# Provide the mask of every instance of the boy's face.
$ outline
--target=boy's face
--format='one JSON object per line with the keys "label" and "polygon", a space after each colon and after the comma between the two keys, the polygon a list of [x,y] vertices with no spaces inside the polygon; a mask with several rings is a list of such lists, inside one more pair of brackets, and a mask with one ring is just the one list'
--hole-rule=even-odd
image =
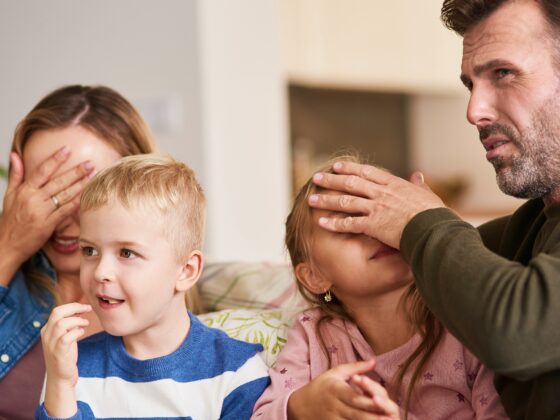
{"label": "boy's face", "polygon": [[171,325],[179,325],[182,317],[187,317],[183,294],[180,285],[185,276],[184,266],[177,258],[172,245],[164,234],[162,218],[154,215],[154,211],[140,208],[127,209],[116,201],[97,209],[82,212],[80,216],[81,225],[80,246],[82,253],[80,275],[80,283],[93,308],[107,332],[115,336],[139,337],[165,330]]}

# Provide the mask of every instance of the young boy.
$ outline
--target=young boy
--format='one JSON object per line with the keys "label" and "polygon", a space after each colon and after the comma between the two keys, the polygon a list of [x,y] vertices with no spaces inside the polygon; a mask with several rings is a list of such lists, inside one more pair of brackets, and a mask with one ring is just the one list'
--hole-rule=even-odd
{"label": "young boy", "polygon": [[[205,326],[187,311],[184,293],[197,282],[204,264],[201,250],[204,222],[204,195],[193,173],[187,166],[170,158],[153,155],[138,155],[125,158],[98,174],[88,183],[81,197],[80,218],[81,227],[80,244],[82,255],[80,283],[92,306],[74,303],[56,307],[41,333],[47,371],[44,401],[35,413],[38,419],[65,418],[121,418],[242,419],[250,417],[255,402],[268,384],[267,367],[257,354],[262,347],[231,339],[221,332]],[[88,321],[80,316],[93,308],[105,331],[78,342]]]}

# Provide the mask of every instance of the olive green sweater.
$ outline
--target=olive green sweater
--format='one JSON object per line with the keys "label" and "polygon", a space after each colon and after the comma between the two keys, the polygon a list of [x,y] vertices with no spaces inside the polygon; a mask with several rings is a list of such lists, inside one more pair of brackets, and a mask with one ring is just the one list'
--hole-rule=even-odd
{"label": "olive green sweater", "polygon": [[447,209],[428,210],[414,217],[404,230],[401,242],[401,252],[413,268],[419,289],[429,307],[448,329],[474,353],[488,367],[496,372],[495,386],[511,419],[560,419],[560,204],[545,209],[541,200],[531,200],[518,209],[513,215],[489,222],[477,230]]}

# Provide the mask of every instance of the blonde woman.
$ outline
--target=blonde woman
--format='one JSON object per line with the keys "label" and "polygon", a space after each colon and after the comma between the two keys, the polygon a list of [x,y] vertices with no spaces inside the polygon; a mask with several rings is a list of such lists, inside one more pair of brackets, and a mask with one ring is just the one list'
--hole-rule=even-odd
{"label": "blonde woman", "polygon": [[[112,89],[103,86],[93,87],[76,85],[64,87],[54,91],[42,99],[18,125],[15,131],[10,158],[9,178],[0,221],[0,343],[0,418],[19,419],[33,418],[33,413],[38,403],[45,370],[40,339],[40,331],[55,304],[85,300],[79,282],[80,256],[78,241],[80,230],[78,214],[80,192],[90,177],[122,156],[153,152],[155,147],[147,126],[135,108],[124,98]],[[98,331],[102,328],[92,313],[86,336]]]}

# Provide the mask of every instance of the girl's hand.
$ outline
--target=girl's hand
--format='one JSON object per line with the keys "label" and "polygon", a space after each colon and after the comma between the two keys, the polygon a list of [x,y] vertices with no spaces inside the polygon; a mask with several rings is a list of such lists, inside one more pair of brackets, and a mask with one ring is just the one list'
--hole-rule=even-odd
{"label": "girl's hand", "polygon": [[375,362],[371,360],[340,365],[327,371],[293,393],[288,400],[288,419],[319,419],[324,420],[344,419],[371,420],[382,418],[377,415],[379,411],[378,405],[371,396],[361,392],[361,387],[354,389],[348,381],[355,375],[360,375],[374,369]]}
{"label": "girl's hand", "polygon": [[91,306],[78,303],[71,303],[56,307],[52,312],[48,321],[41,331],[41,337],[47,373],[47,378],[44,403],[47,411],[51,417],[71,417],[77,410],[75,394],[75,389],[78,379],[77,358],[78,360],[77,341],[84,333],[84,328],[90,323],[79,315],[91,311]]}
{"label": "girl's hand", "polygon": [[59,223],[73,213],[79,206],[79,195],[93,170],[93,165],[88,161],[82,163],[63,173],[53,177],[58,168],[67,160],[70,154],[70,149],[63,147],[39,165],[39,167],[24,180],[24,168],[22,158],[15,153],[10,154],[11,166],[9,180],[4,198],[2,214],[0,218],[0,252],[3,257],[0,267],[0,284],[6,285],[20,265],[44,245],[50,237]]}
{"label": "girl's hand", "polygon": [[384,420],[401,420],[399,406],[390,399],[385,388],[365,375],[353,375],[350,380],[350,384],[360,390],[364,395],[368,396],[372,399],[374,406],[374,411],[376,414],[375,419]]}

